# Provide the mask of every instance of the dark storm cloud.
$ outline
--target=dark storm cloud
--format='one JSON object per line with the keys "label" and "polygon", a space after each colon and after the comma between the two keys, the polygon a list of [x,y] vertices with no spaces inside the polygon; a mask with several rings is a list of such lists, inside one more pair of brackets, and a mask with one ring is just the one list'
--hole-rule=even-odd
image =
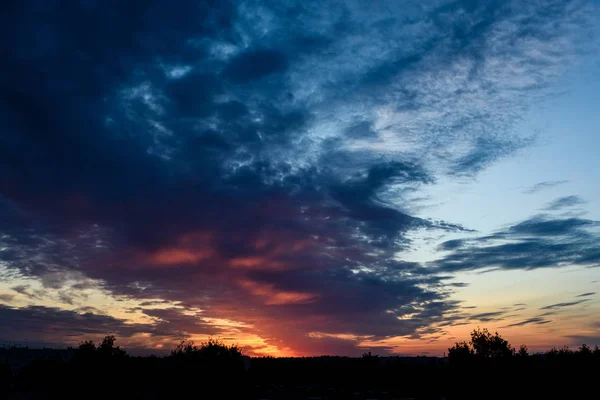
{"label": "dark storm cloud", "polygon": [[[524,110],[529,93],[542,94],[578,50],[575,26],[588,27],[588,8],[565,2],[550,6],[541,0],[516,8],[497,1],[366,6],[361,1],[328,6],[318,2],[273,2],[183,1],[175,5],[164,2],[89,2],[65,5],[59,2],[22,1],[6,4],[0,17],[0,124],[0,262],[15,275],[39,279],[45,291],[56,291],[62,302],[76,306],[83,300],[63,288],[83,289],[98,286],[116,295],[174,301],[205,309],[209,316],[251,323],[256,333],[297,348],[310,332],[370,335],[376,339],[411,333],[447,319],[460,305],[447,299],[451,289],[434,269],[397,260],[397,252],[410,246],[409,234],[419,230],[468,231],[456,224],[408,215],[406,206],[392,202],[389,195],[436,183],[437,174],[470,175],[530,142],[509,132]],[[577,251],[591,247],[590,221],[574,219],[553,223],[542,221],[508,230],[503,235],[536,235],[505,249],[521,262],[533,254],[532,267],[539,265],[545,251],[572,262]],[[43,335],[30,321],[38,319],[41,326],[61,320],[65,333],[69,324],[90,325],[92,334],[108,328],[131,335],[120,320],[50,309],[30,308],[21,311],[4,309],[5,315]],[[195,324],[179,311],[143,311],[174,325],[165,335]],[[442,262],[441,270],[473,269],[490,255],[474,253],[473,259]],[[460,259],[473,241],[453,241],[442,246]],[[314,338],[302,350],[308,354],[321,348],[324,339]],[[600,252],[583,251],[576,262],[592,262]],[[534,57],[526,39],[534,38],[544,66]],[[356,343],[331,339],[347,350]],[[580,238],[580,244],[564,243],[564,236]],[[22,287],[25,296],[44,296]]]}
{"label": "dark storm cloud", "polygon": [[478,270],[492,267],[504,269],[531,269],[551,267],[557,267],[565,265],[590,265],[600,261],[600,232],[598,232],[599,222],[591,220],[578,218],[554,218],[542,215],[533,217],[488,236],[455,240],[449,244],[443,242],[439,249],[450,251],[450,253],[430,264],[443,271]]}
{"label": "dark storm cloud", "polygon": [[551,188],[564,184],[569,182],[565,180],[561,180],[559,181],[546,181],[538,183],[530,187],[523,191],[524,194],[533,194],[543,190]]}
{"label": "dark storm cloud", "polygon": [[556,199],[549,203],[545,208],[545,210],[553,211],[562,210],[560,209],[586,204],[586,202],[579,196],[573,195],[562,197]]}

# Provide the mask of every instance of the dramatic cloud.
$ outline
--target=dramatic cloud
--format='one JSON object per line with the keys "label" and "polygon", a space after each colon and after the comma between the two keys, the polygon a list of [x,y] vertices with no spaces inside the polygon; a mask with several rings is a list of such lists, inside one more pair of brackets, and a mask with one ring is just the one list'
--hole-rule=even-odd
{"label": "dramatic cloud", "polygon": [[[0,266],[4,283],[17,279],[38,281],[40,288],[17,285],[1,300],[30,302],[0,309],[6,337],[49,338],[112,331],[139,341],[233,332],[222,327],[237,324],[232,338],[255,337],[248,348],[289,350],[292,354],[359,353],[358,342],[417,335],[452,319],[461,305],[448,297],[461,284],[446,285],[450,272],[488,267],[528,269],[570,263],[586,265],[600,261],[596,222],[577,218],[558,220],[536,217],[488,237],[447,242],[441,248],[451,254],[429,266],[402,260],[402,251],[411,248],[413,234],[420,232],[470,233],[459,224],[410,215],[406,195],[443,178],[468,177],[532,142],[512,130],[529,106],[553,92],[553,83],[585,48],[581,44],[594,20],[594,7],[585,1],[530,1],[516,6],[500,1],[438,1],[368,5],[361,1],[327,4],[320,2],[206,1],[132,3],[119,1],[75,3],[22,1],[5,4],[0,17],[2,61],[0,68]],[[185,310],[140,311],[152,318],[142,325],[111,317],[71,310],[78,306],[101,307],[88,293],[92,288],[133,301],[185,304]],[[56,306],[31,305],[51,298]]]}

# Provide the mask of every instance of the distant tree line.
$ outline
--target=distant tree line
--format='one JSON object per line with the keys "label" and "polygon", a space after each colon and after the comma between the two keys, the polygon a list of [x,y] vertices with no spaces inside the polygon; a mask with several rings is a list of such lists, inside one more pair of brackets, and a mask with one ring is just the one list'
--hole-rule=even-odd
{"label": "distant tree line", "polygon": [[[91,340],[82,341],[77,349],[73,349],[74,356],[67,360],[58,357],[51,357],[35,360],[15,373],[6,365],[0,365],[0,399],[4,398],[2,393],[7,394],[8,398],[21,398],[20,394],[26,394],[26,398],[47,398],[48,394],[58,395],[62,398],[122,398],[166,398],[182,396],[190,390],[195,391],[198,395],[209,398],[218,395],[239,395],[239,386],[217,384],[225,379],[240,383],[243,379],[244,371],[244,362],[241,350],[237,345],[228,345],[217,339],[210,339],[197,346],[191,341],[182,341],[168,356],[162,357],[151,356],[143,357],[136,357],[128,355],[125,350],[116,345],[116,336],[108,335],[97,345]],[[11,349],[22,352],[27,349]]]}
{"label": "distant tree line", "polygon": [[[449,385],[449,393],[454,394],[456,398],[485,398],[490,395],[500,398],[555,399],[600,398],[600,391],[596,385],[588,387],[580,384],[586,381],[591,382],[597,380],[600,372],[600,350],[597,345],[593,349],[584,344],[575,351],[565,347],[559,349],[554,348],[542,353],[530,354],[526,345],[521,345],[517,350],[496,332],[492,334],[486,329],[479,329],[472,330],[470,342],[458,342],[448,350],[448,369],[450,382],[468,379],[463,387],[459,385]],[[468,395],[463,395],[467,389]]]}
{"label": "distant tree line", "polygon": [[492,334],[486,328],[472,331],[470,341],[459,342],[449,349],[447,358],[423,357],[382,357],[368,352],[358,358],[328,356],[299,358],[283,358],[263,357],[253,358],[249,368],[241,349],[235,345],[228,345],[217,339],[211,339],[198,345],[184,340],[166,356],[133,357],[117,345],[115,336],[107,336],[97,345],[91,341],[83,341],[70,359],[48,357],[37,360],[15,372],[0,363],[0,399],[39,399],[52,398],[71,399],[122,398],[145,399],[180,398],[293,399],[318,398],[336,399],[393,398],[432,399],[543,399],[600,398],[598,390],[593,383],[600,375],[600,350],[583,345],[575,351],[566,347],[532,355],[524,345],[516,349],[497,333]]}
{"label": "distant tree line", "polygon": [[[455,345],[448,349],[448,358],[450,363],[455,365],[460,364],[480,364],[483,362],[506,362],[509,360],[521,360],[530,356],[528,349],[526,345],[521,345],[518,351],[496,332],[492,334],[486,329],[481,329],[477,328],[471,332],[471,340],[468,342],[464,341],[455,343]],[[600,348],[596,345],[593,349],[584,343],[576,350],[571,350],[566,346],[559,349],[553,348],[544,353],[536,354],[536,358],[552,363],[557,363],[561,364],[570,363],[587,363],[600,362]]]}

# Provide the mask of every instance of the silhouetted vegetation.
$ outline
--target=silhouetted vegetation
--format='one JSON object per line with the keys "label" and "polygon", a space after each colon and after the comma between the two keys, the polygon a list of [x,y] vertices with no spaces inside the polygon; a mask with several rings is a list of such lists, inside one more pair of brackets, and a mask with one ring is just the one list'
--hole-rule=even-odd
{"label": "silhouetted vegetation", "polygon": [[[504,339],[497,332],[493,335],[486,329],[482,330],[478,328],[471,333],[471,340],[469,343],[465,342],[458,342],[452,347],[448,349],[448,358],[451,363],[459,363],[463,364],[467,362],[472,362],[475,360],[482,363],[482,360],[492,360],[505,359],[515,354],[515,349]],[[527,353],[526,346],[522,345],[521,349],[525,349]]]}
{"label": "silhouetted vegetation", "polygon": [[188,360],[196,362],[214,362],[225,363],[232,362],[237,363],[241,360],[242,352],[240,348],[236,345],[227,345],[217,339],[210,338],[207,342],[202,342],[200,346],[196,346],[193,341],[183,341],[171,352],[170,356],[175,359]]}
{"label": "silhouetted vegetation", "polygon": [[[583,345],[574,351],[566,347],[532,355],[524,344],[517,350],[497,333],[492,334],[486,328],[472,331],[470,341],[457,343],[448,350],[448,357],[386,357],[366,352],[359,358],[339,357],[287,358],[246,358],[239,347],[212,338],[198,345],[185,340],[165,357],[132,357],[117,345],[115,336],[108,336],[98,345],[91,341],[83,341],[77,349],[59,350],[32,350],[20,348],[0,349],[0,379],[0,398],[16,399],[67,398],[129,398],[152,399],[172,398],[301,399],[311,398],[330,399],[396,399],[403,398],[426,399],[464,399],[475,398],[496,399],[598,398],[598,392],[591,384],[600,370],[600,349]],[[38,355],[34,360],[11,370],[9,361],[32,353]],[[584,397],[584,393],[591,390],[592,397]]]}
{"label": "silhouetted vegetation", "polygon": [[[476,329],[471,334],[471,341],[457,343],[448,350],[448,367],[452,381],[464,380],[468,376],[470,382],[463,387],[456,385],[450,385],[448,393],[451,398],[471,398],[494,396],[500,398],[577,398],[576,393],[583,393],[589,390],[578,386],[578,382],[591,378],[600,371],[600,351],[597,346],[593,351],[585,344],[576,351],[572,351],[565,347],[561,349],[552,349],[544,353],[530,355],[527,346],[521,345],[518,352],[497,333],[492,334],[486,329]],[[594,398],[598,397],[599,393],[595,390]]]}
{"label": "silhouetted vegetation", "polygon": [[97,362],[117,358],[122,358],[126,356],[126,352],[119,347],[115,345],[116,340],[115,336],[111,335],[105,337],[98,347],[96,347],[93,341],[85,341],[80,344],[76,353],[77,359],[80,361],[90,362],[91,361]]}

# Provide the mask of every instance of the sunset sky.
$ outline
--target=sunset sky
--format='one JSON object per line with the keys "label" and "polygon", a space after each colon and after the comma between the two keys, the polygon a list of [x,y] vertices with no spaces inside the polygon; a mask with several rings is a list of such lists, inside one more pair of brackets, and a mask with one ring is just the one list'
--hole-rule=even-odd
{"label": "sunset sky", "polygon": [[534,351],[561,345],[600,344],[600,3],[594,0],[236,1],[30,1],[4,2],[0,9],[0,345],[67,346],[113,333],[122,347],[148,353],[170,350],[181,340],[204,341],[210,336],[243,346],[245,354],[282,356],[386,354],[440,355],[476,327],[497,330],[515,346],[525,343]]}

